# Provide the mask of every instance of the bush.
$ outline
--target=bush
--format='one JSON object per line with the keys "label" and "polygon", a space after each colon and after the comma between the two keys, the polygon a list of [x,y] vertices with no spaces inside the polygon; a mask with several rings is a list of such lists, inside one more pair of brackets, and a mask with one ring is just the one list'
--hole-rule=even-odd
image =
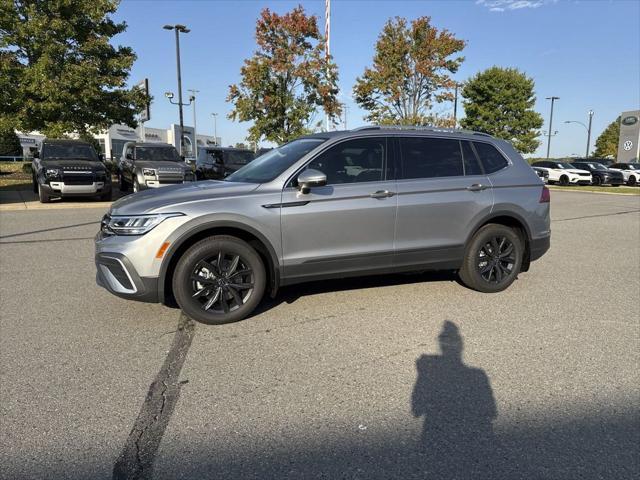
{"label": "bush", "polygon": [[24,162],[22,165],[21,169],[23,173],[25,173],[31,175],[33,171],[32,168],[32,164],[28,162]]}
{"label": "bush", "polygon": [[22,148],[18,137],[13,128],[2,128],[0,131],[0,156],[22,156]]}

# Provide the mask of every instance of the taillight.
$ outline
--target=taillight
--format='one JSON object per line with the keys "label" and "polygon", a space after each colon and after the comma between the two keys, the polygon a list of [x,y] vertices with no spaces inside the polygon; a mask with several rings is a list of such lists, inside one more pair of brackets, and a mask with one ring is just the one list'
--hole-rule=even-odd
{"label": "taillight", "polygon": [[543,187],[540,198],[539,203],[550,203],[550,191],[547,186],[543,186]]}

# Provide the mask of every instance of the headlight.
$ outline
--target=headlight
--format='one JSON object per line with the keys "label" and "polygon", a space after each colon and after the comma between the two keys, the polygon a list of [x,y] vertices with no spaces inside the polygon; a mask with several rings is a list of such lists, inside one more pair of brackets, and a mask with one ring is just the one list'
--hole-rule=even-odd
{"label": "headlight", "polygon": [[155,177],[156,175],[156,169],[144,168],[142,170],[143,176]]}
{"label": "headlight", "polygon": [[126,235],[143,235],[147,233],[167,218],[181,216],[184,214],[178,213],[167,213],[165,214],[133,215],[114,215],[112,216],[106,215],[102,222],[102,231],[107,234]]}
{"label": "headlight", "polygon": [[59,169],[54,169],[46,169],[46,177],[49,178],[53,178],[57,177],[61,175],[61,170]]}

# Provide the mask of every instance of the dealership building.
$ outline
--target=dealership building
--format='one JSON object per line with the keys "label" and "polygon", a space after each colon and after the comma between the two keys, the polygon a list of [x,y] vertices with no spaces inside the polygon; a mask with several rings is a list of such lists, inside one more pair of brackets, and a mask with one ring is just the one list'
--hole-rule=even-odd
{"label": "dealership building", "polygon": [[[108,130],[94,136],[99,142],[106,159],[119,159],[122,153],[123,147],[126,142],[139,141],[154,143],[169,143],[179,149],[179,125],[172,124],[167,129],[144,127],[140,126],[134,129],[124,125],[112,125]],[[193,127],[184,126],[183,130],[185,157],[195,157],[195,144],[198,148],[208,146],[221,145],[221,138],[207,135],[195,134]],[[38,133],[32,133],[26,134],[18,132],[24,156],[30,156],[30,149],[37,147],[45,137]]]}

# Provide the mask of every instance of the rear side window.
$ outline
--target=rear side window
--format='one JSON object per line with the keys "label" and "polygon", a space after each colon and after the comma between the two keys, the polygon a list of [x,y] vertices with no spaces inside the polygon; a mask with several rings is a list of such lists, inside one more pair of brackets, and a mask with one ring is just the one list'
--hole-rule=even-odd
{"label": "rear side window", "polygon": [[402,170],[400,178],[407,179],[461,176],[464,174],[463,167],[462,154],[459,141],[435,138],[414,137],[400,138],[400,145],[402,157]]}
{"label": "rear side window", "polygon": [[463,140],[462,145],[462,152],[464,167],[464,171],[465,175],[480,175],[483,173],[477,157],[473,151],[469,142]]}
{"label": "rear side window", "polygon": [[489,174],[496,172],[506,167],[509,164],[502,154],[493,146],[489,144],[480,142],[473,142],[474,146],[486,173]]}

